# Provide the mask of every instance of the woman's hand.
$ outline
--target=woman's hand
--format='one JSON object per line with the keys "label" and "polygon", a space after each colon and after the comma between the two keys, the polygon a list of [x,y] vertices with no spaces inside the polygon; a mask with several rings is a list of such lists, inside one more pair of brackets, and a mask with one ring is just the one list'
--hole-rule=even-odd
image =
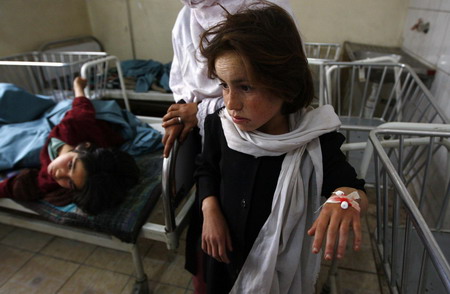
{"label": "woman's hand", "polygon": [[164,157],[168,157],[171,149],[176,139],[178,138],[180,142],[183,142],[189,133],[193,128],[197,126],[198,121],[196,115],[198,110],[197,103],[188,103],[186,104],[172,104],[169,108],[166,115],[163,118],[163,123],[162,125],[166,130],[162,141],[165,146],[164,149]]}
{"label": "woman's hand", "polygon": [[[333,258],[336,241],[338,240],[336,259],[340,259],[344,257],[350,229],[353,229],[354,237],[353,248],[356,252],[360,249],[362,237],[361,230],[361,213],[367,208],[367,199],[365,194],[362,190],[358,190],[361,200],[360,204],[361,212],[351,207],[347,209],[342,209],[339,203],[328,203],[323,206],[319,216],[308,231],[309,236],[314,236],[312,251],[314,253],[318,253],[322,247],[322,243],[326,235],[326,241],[324,257],[327,261]],[[342,190],[347,195],[353,191],[355,191],[355,189],[343,187],[336,190]]]}
{"label": "woman's hand", "polygon": [[211,196],[204,199],[202,203],[202,208],[204,219],[202,233],[202,249],[208,254],[220,262],[229,263],[230,261],[227,254],[227,251],[232,251],[232,245],[231,238],[226,221],[223,215],[216,197]]}

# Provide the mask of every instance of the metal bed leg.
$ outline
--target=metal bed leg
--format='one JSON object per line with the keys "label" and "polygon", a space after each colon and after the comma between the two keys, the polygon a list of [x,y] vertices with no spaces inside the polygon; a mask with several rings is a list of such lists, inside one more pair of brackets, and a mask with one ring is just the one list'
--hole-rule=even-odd
{"label": "metal bed leg", "polygon": [[337,288],[337,284],[338,264],[338,260],[335,258],[333,258],[330,269],[329,268],[328,276],[327,280],[323,286],[320,293],[323,294],[336,294],[338,293]]}
{"label": "metal bed leg", "polygon": [[143,268],[143,263],[136,244],[133,244],[131,248],[131,252],[136,274],[136,281],[133,288],[132,293],[133,294],[149,294],[148,280]]}

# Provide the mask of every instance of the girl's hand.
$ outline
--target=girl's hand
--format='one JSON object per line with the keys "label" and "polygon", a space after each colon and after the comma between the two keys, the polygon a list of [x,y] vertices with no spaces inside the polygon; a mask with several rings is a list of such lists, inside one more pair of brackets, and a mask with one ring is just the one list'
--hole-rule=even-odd
{"label": "girl's hand", "polygon": [[[350,229],[353,229],[354,237],[353,248],[356,252],[360,249],[362,237],[361,230],[361,218],[360,214],[364,211],[367,205],[366,194],[362,191],[358,190],[361,200],[360,206],[361,208],[361,213],[352,207],[346,209],[342,209],[339,203],[328,203],[323,206],[319,216],[308,231],[309,236],[314,236],[312,251],[314,253],[318,253],[322,247],[322,243],[326,235],[326,241],[324,257],[327,260],[331,260],[334,255],[334,250],[337,239],[338,242],[336,258],[340,259],[344,257]],[[337,189],[344,191],[347,195],[356,189],[342,188]]]}
{"label": "girl's hand", "polygon": [[211,196],[204,199],[202,204],[202,208],[204,219],[202,233],[202,249],[208,254],[220,262],[229,263],[230,261],[227,255],[227,251],[232,251],[232,244],[228,226],[220,208],[217,198],[213,196]]}

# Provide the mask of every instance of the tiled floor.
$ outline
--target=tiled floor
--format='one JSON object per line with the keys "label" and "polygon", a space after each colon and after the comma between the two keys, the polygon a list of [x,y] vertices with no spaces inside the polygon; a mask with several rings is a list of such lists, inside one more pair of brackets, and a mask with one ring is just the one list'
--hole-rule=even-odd
{"label": "tiled floor", "polygon": [[[134,281],[132,261],[128,253],[113,250],[34,232],[5,225],[0,225],[0,294],[38,293],[47,294],[57,293],[80,294],[107,293],[131,293]],[[149,286],[152,293],[183,294],[193,293],[190,274],[183,269],[184,259],[184,242],[176,252],[169,252],[163,243],[149,240],[140,240],[139,245],[141,253],[144,257],[144,267],[149,279]],[[375,261],[370,232],[373,227],[373,219],[374,211],[373,204],[367,215],[368,222],[364,221],[363,231],[364,245],[360,252],[348,252],[346,259],[338,263],[337,283],[338,293],[348,294],[355,293],[362,294],[389,293],[383,285],[384,281]],[[324,262],[318,284],[323,285],[326,279],[330,266],[330,262]]]}

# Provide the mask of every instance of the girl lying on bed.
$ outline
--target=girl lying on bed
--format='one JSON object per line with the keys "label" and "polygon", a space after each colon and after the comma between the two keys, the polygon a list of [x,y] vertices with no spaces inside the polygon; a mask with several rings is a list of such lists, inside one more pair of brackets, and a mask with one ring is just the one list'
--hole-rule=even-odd
{"label": "girl lying on bed", "polygon": [[67,112],[62,121],[53,128],[47,138],[46,142],[40,152],[40,169],[30,168],[25,169],[16,175],[0,182],[0,198],[10,198],[23,201],[36,200],[42,199],[56,206],[63,206],[74,202],[80,209],[89,214],[96,214],[119,204],[126,194],[127,190],[138,183],[139,175],[139,170],[132,156],[125,152],[117,149],[125,141],[118,129],[112,124],[103,120],[96,119],[94,107],[90,100],[85,97],[84,90],[87,81],[77,77],[74,81],[75,98],[73,101],[71,110]]}

